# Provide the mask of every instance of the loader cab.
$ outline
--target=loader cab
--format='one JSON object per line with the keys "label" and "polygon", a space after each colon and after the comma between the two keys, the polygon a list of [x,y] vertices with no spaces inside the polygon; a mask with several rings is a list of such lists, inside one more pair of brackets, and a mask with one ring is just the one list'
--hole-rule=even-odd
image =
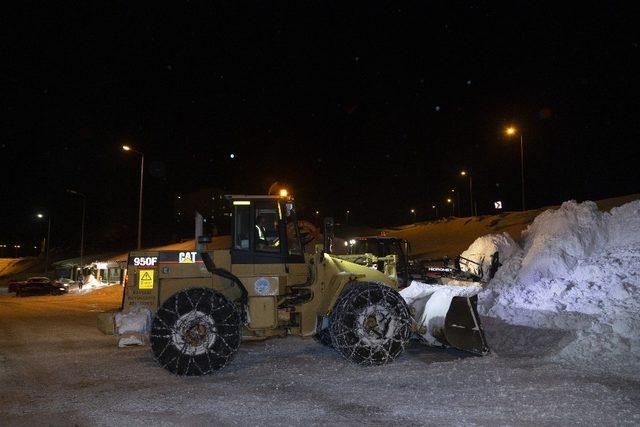
{"label": "loader cab", "polygon": [[304,263],[304,255],[299,232],[294,202],[290,197],[272,196],[254,196],[232,195],[227,197],[232,206],[232,236],[231,259],[232,264],[277,264]]}

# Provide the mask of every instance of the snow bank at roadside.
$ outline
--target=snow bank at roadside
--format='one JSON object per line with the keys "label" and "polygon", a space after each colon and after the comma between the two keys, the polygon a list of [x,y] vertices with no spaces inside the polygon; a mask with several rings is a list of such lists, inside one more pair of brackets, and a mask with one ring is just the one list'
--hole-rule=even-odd
{"label": "snow bank at roadside", "polygon": [[[515,246],[503,235],[482,236],[461,255],[476,261],[487,260],[495,250],[499,250],[502,266],[480,296],[479,310],[482,315],[502,319],[507,325],[496,325],[495,335],[510,334],[508,325],[518,325],[537,329],[566,331],[569,338],[560,342],[549,358],[600,373],[611,373],[640,379],[640,200],[612,209],[610,213],[600,212],[594,202],[577,203],[570,200],[556,210],[548,210],[539,215],[523,233],[523,247]],[[528,345],[513,335],[512,345]],[[508,345],[510,340],[502,336],[502,345]]]}

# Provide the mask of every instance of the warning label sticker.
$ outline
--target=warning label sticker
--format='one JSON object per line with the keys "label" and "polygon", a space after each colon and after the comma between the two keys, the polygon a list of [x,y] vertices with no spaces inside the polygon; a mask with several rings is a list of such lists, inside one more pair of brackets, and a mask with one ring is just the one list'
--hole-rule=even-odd
{"label": "warning label sticker", "polygon": [[138,270],[138,289],[153,289],[154,274],[155,270],[148,270]]}

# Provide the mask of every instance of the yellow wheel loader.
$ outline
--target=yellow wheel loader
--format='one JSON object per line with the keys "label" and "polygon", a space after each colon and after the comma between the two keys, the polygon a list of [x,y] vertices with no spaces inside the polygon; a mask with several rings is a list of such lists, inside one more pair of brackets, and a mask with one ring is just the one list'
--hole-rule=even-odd
{"label": "yellow wheel loader", "polygon": [[383,268],[372,268],[345,260],[331,254],[333,221],[329,218],[325,220],[323,244],[317,246],[314,254],[305,254],[293,200],[286,196],[254,196],[234,195],[226,196],[232,207],[231,249],[209,250],[210,239],[201,236],[194,251],[138,251],[129,253],[128,278],[123,297],[123,309],[142,304],[151,310],[153,317],[150,334],[151,349],[156,360],[162,367],[177,375],[205,375],[222,368],[233,358],[242,340],[291,335],[316,338],[332,346],[346,359],[362,365],[378,365],[391,362],[403,352],[413,332],[418,329],[407,304],[398,292],[398,279],[395,273],[395,257],[388,257]]}

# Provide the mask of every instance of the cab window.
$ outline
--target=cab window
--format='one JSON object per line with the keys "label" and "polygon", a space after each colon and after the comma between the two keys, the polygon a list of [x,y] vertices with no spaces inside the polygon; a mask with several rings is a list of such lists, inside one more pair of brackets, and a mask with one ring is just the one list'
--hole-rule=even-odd
{"label": "cab window", "polygon": [[248,251],[250,248],[250,239],[251,235],[250,224],[250,202],[239,202],[234,202],[233,210],[234,222],[234,249]]}
{"label": "cab window", "polygon": [[256,251],[268,252],[272,252],[276,253],[280,251],[280,243],[278,229],[279,216],[277,203],[269,201],[256,203],[254,223],[254,243]]}

